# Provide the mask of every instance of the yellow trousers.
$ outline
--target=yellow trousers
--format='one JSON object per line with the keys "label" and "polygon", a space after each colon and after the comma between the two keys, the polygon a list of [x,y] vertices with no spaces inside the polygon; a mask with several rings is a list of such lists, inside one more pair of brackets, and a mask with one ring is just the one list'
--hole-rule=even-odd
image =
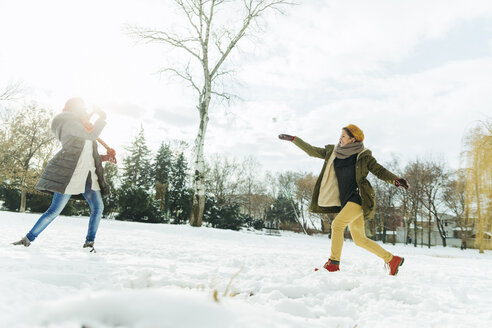
{"label": "yellow trousers", "polygon": [[353,241],[356,245],[365,249],[373,253],[384,260],[387,263],[391,261],[393,255],[384,249],[376,242],[366,237],[364,223],[364,218],[361,206],[352,202],[348,202],[342,209],[340,213],[336,216],[332,223],[332,235],[331,254],[330,259],[336,261],[340,261],[341,254],[344,240],[344,232],[348,224]]}

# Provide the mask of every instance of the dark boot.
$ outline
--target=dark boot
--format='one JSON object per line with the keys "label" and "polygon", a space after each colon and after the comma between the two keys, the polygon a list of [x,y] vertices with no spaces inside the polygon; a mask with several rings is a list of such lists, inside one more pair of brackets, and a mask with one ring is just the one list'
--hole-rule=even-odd
{"label": "dark boot", "polygon": [[25,235],[22,239],[16,242],[12,243],[14,245],[22,245],[26,247],[29,247],[31,243],[29,239],[28,239]]}

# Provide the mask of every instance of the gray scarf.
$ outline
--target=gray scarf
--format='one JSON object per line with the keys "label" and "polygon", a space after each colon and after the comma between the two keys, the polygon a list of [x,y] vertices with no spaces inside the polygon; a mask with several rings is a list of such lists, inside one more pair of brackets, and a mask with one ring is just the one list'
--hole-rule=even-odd
{"label": "gray scarf", "polygon": [[361,152],[364,148],[364,146],[362,142],[355,142],[346,145],[342,147],[340,143],[336,145],[335,150],[334,150],[336,154],[336,158],[341,159],[345,159],[353,155]]}

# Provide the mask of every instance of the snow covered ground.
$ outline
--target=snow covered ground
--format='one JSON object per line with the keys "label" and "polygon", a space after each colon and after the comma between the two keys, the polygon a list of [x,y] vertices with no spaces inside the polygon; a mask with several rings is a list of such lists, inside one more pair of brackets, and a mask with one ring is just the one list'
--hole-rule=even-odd
{"label": "snow covered ground", "polygon": [[[82,248],[88,221],[86,217],[61,217],[55,220],[29,248],[9,245],[30,230],[39,215],[0,212],[0,327],[201,327],[310,327],[487,327],[492,323],[492,253],[480,254],[475,250],[462,251],[454,248],[420,248],[384,245],[389,251],[405,257],[405,263],[397,277],[388,276],[380,259],[349,242],[345,242],[340,272],[313,271],[314,267],[321,267],[329,255],[330,242],[326,236],[311,237],[295,234],[285,234],[281,237],[186,226],[156,225],[102,220],[96,242],[96,255]],[[218,302],[213,299],[216,290]]]}

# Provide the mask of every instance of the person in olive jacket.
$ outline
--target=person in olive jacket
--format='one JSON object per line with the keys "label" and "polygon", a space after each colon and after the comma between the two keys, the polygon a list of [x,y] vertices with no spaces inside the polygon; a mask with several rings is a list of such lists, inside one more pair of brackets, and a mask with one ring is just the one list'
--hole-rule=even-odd
{"label": "person in olive jacket", "polygon": [[408,189],[408,184],[406,180],[398,177],[380,165],[372,155],[371,151],[363,146],[364,135],[363,131],[355,125],[351,124],[342,129],[338,145],[327,145],[323,148],[312,146],[298,137],[285,134],[278,135],[281,140],[291,141],[310,156],[324,159],[324,164],[314,188],[310,211],[317,213],[338,213],[332,223],[332,232],[331,255],[323,267],[331,272],[339,271],[340,258],[344,239],[344,231],[348,224],[354,244],[373,253],[383,259],[389,267],[390,275],[397,275],[399,267],[404,263],[404,258],[393,255],[384,249],[377,243],[366,237],[364,225],[364,220],[369,220],[373,218],[375,213],[375,193],[367,178],[369,171],[383,181]]}
{"label": "person in olive jacket", "polygon": [[37,190],[53,194],[52,202],[49,208],[39,219],[25,237],[13,244],[28,247],[51,222],[61,213],[71,197],[78,199],[86,199],[91,210],[88,231],[83,247],[94,249],[94,241],[104,207],[102,197],[109,193],[109,188],[104,180],[103,173],[102,160],[108,160],[115,163],[115,151],[111,148],[106,155],[100,156],[97,151],[97,145],[96,141],[106,124],[106,114],[97,107],[94,112],[99,116],[94,124],[90,124],[85,102],[80,98],[71,98],[66,103],[62,113],[58,114],[52,121],[51,129],[62,144],[62,148],[48,163],[35,187]]}

